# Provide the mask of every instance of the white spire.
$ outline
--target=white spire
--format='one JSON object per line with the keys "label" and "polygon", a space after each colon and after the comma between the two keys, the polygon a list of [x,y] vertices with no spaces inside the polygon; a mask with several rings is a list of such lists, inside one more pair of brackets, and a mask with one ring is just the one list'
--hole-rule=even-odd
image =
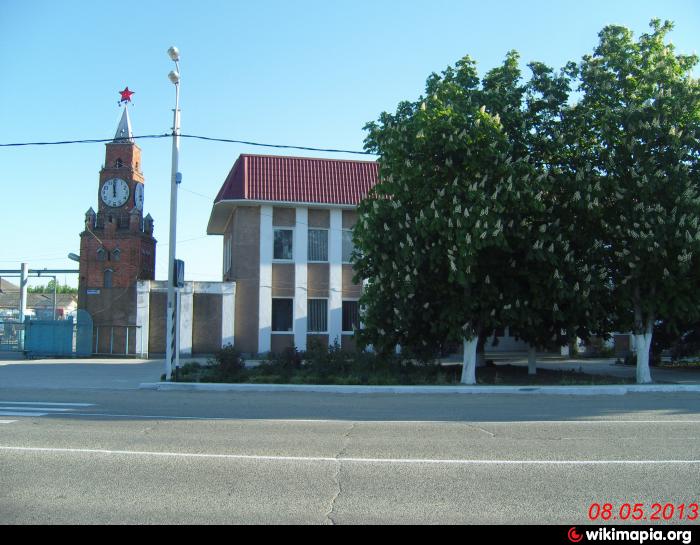
{"label": "white spire", "polygon": [[133,142],[133,134],[130,120],[128,112],[128,106],[125,105],[123,113],[115,134],[114,142]]}

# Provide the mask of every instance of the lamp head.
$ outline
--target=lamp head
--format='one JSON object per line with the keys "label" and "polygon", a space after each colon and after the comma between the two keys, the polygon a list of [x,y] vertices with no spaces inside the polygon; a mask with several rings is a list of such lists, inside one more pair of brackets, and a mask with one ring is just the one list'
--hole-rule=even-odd
{"label": "lamp head", "polygon": [[177,47],[173,46],[171,46],[168,50],[167,52],[170,57],[174,62],[178,62],[179,60],[179,51]]}
{"label": "lamp head", "polygon": [[176,85],[178,84],[180,80],[180,76],[179,72],[175,71],[171,71],[168,75],[168,77],[172,83]]}

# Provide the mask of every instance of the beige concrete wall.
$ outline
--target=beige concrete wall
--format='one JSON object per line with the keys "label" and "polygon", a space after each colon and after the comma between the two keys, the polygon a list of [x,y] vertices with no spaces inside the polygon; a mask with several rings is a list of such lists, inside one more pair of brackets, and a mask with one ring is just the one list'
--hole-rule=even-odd
{"label": "beige concrete wall", "polygon": [[222,314],[222,299],[221,295],[211,294],[201,294],[195,293],[193,296],[193,316],[192,339],[192,350],[193,354],[212,354],[221,348]]}
{"label": "beige concrete wall", "polygon": [[273,209],[273,226],[279,226],[294,227],[296,222],[295,208],[275,207]]}
{"label": "beige concrete wall", "polygon": [[326,210],[314,209],[310,208],[308,211],[308,220],[309,228],[330,228],[330,211]]}
{"label": "beige concrete wall", "polygon": [[311,263],[307,265],[308,285],[308,297],[329,297],[329,264],[325,263]]}
{"label": "beige concrete wall", "polygon": [[294,298],[294,282],[295,276],[294,274],[295,268],[294,264],[278,263],[272,263],[272,297],[283,297]]}
{"label": "beige concrete wall", "polygon": [[326,349],[328,346],[328,334],[308,334],[307,337],[307,348],[315,344],[319,344]]}
{"label": "beige concrete wall", "polygon": [[353,229],[357,221],[357,211],[343,210],[342,216],[343,224],[343,229]]}
{"label": "beige concrete wall", "polygon": [[294,334],[273,334],[271,337],[271,353],[281,353],[286,349],[294,346]]}
{"label": "beige concrete wall", "polygon": [[149,315],[149,329],[148,350],[149,354],[164,354],[166,346],[166,318],[167,292],[150,292]]}
{"label": "beige concrete wall", "polygon": [[254,353],[258,352],[258,316],[260,261],[260,206],[237,207],[229,226],[232,238],[232,272],[230,280],[236,281],[235,314],[235,347],[243,352]]}
{"label": "beige concrete wall", "polygon": [[361,295],[361,285],[353,283],[354,272],[352,266],[353,265],[345,264],[342,267],[342,295],[344,299],[358,299]]}

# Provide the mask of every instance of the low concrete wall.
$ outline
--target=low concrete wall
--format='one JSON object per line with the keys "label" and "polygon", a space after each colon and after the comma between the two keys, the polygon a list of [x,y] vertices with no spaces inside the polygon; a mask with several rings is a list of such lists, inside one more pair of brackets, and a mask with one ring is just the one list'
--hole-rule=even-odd
{"label": "low concrete wall", "polygon": [[[180,358],[196,355],[209,355],[228,344],[235,344],[235,282],[188,282],[181,292],[180,323]],[[153,281],[143,281],[138,284],[139,297],[137,322],[144,327],[144,343],[150,357],[159,356],[165,353],[166,343],[166,324],[167,282]]]}
{"label": "low concrete wall", "polygon": [[207,354],[214,353],[222,347],[222,296],[213,294],[202,294],[194,293],[192,350],[193,354]]}

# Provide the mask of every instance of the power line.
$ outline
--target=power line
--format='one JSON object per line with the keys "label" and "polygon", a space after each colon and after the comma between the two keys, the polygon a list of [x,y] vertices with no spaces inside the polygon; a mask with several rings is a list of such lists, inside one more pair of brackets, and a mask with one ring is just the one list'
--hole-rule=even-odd
{"label": "power line", "polygon": [[[277,144],[270,144],[243,140],[208,137],[199,135],[181,134],[180,138],[188,138],[211,142],[234,143],[252,146],[282,149],[290,149],[330,153],[342,153],[362,155],[376,155],[369,152],[363,151],[350,150],[327,148],[320,148],[304,146]],[[81,144],[102,143],[113,142],[115,138],[109,138],[105,139],[89,139],[37,142],[9,143],[0,144],[1,147],[49,146],[54,145]],[[132,139],[152,139],[169,138],[173,136],[172,133],[158,134],[134,136],[130,137]]]}

